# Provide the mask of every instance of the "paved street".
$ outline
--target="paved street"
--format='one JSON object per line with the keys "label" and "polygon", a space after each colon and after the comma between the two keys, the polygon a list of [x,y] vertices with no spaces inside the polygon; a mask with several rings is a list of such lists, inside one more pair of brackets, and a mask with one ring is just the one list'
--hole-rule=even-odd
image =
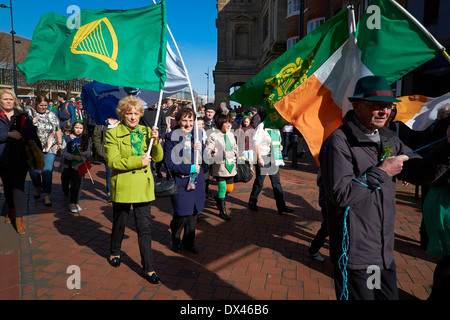
{"label": "paved street", "polygon": [[[68,209],[68,200],[62,193],[59,173],[54,173],[53,207],[45,207],[42,199],[34,201],[32,184],[27,179],[27,197],[28,213],[25,219],[28,233],[19,237],[12,226],[4,223],[4,217],[0,217],[0,300],[82,300],[87,299],[134,300],[335,300],[327,241],[321,252],[325,258],[324,264],[311,260],[307,254],[308,245],[320,227],[321,217],[317,200],[316,169],[310,154],[301,159],[298,169],[290,168],[290,161],[281,170],[281,178],[288,206],[295,208],[295,212],[279,216],[268,177],[259,202],[260,212],[248,211],[247,204],[252,183],[236,184],[234,192],[228,197],[228,211],[232,220],[227,222],[218,218],[214,201],[207,200],[203,218],[198,221],[196,242],[200,252],[196,255],[185,251],[180,254],[172,252],[169,225],[172,210],[170,199],[158,199],[152,205],[154,265],[163,283],[153,286],[141,277],[141,266],[133,215],[130,215],[123,243],[122,265],[117,270],[107,263],[113,206],[105,201],[105,172],[102,164],[93,161],[92,176],[94,183],[86,176],[80,203],[83,210],[74,216]],[[418,200],[414,200],[414,186],[399,186],[397,196],[396,250],[394,255],[397,264],[399,295],[404,300],[427,299],[431,288],[433,272],[438,258],[426,255],[419,245],[419,230],[421,219]],[[81,289],[67,288],[68,267],[74,265],[81,269]],[[214,192],[218,189],[215,183],[211,187]]]}

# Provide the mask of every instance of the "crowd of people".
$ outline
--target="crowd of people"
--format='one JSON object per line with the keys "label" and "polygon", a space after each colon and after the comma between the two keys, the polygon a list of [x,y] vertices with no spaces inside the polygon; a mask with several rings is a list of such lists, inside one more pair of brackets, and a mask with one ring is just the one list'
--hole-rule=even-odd
{"label": "crowd of people", "polygon": [[[144,109],[145,103],[133,94],[121,99],[116,110],[117,118],[108,118],[104,125],[93,125],[79,100],[74,97],[67,101],[64,94],[59,94],[57,110],[42,96],[36,97],[35,104],[21,108],[13,91],[0,90],[0,175],[3,181],[7,208],[6,222],[15,222],[18,233],[27,232],[23,223],[24,184],[28,171],[32,180],[35,200],[44,195],[44,204],[51,207],[52,174],[55,157],[61,156],[61,183],[64,193],[70,200],[69,209],[72,214],[82,210],[79,204],[84,175],[78,169],[92,154],[106,167],[106,196],[113,209],[113,220],[108,261],[113,267],[121,266],[121,249],[127,217],[133,207],[142,265],[143,277],[153,284],[162,282],[153,266],[151,239],[151,202],[155,200],[155,178],[173,177],[177,192],[171,196],[173,215],[170,225],[173,251],[180,253],[184,250],[198,254],[195,239],[197,220],[203,210],[207,198],[214,199],[219,217],[226,221],[233,219],[227,210],[226,196],[232,193],[239,165],[247,165],[255,175],[247,207],[252,211],[259,212],[258,201],[266,175],[269,176],[278,213],[295,212],[285,202],[278,166],[291,154],[293,167],[297,167],[297,159],[305,153],[300,132],[291,123],[280,129],[266,127],[264,108],[232,109],[222,102],[219,106],[209,103],[195,110],[191,105],[179,106],[171,100],[164,103],[159,113],[156,105]],[[308,252],[311,258],[324,262],[319,250],[328,236],[330,244],[330,259],[334,266],[334,279],[337,298],[358,299],[398,299],[396,272],[394,258],[395,192],[396,178],[418,185],[432,185],[423,207],[424,219],[430,238],[427,253],[444,257],[436,269],[433,287],[434,298],[450,293],[450,235],[449,180],[450,108],[448,104],[429,140],[445,137],[422,155],[413,152],[389,126],[397,100],[383,77],[371,76],[360,79],[356,85],[354,97],[348,97],[354,108],[343,118],[343,124],[324,141],[319,157],[321,166],[318,174],[319,202],[323,216],[323,223]],[[381,289],[370,290],[367,285],[367,268],[373,264],[381,268]],[[217,194],[213,196],[209,186],[213,178],[217,184]],[[278,148],[281,152],[281,159],[276,155]]]}

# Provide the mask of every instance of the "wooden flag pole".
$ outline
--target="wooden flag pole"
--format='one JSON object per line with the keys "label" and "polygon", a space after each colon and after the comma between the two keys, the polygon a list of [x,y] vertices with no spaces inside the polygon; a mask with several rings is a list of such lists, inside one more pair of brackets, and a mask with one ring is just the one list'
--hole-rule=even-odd
{"label": "wooden flag pole", "polygon": [[82,157],[84,166],[85,166],[89,176],[92,183],[93,185],[94,183],[94,182],[89,169],[87,166],[85,161],[87,160],[83,155]]}

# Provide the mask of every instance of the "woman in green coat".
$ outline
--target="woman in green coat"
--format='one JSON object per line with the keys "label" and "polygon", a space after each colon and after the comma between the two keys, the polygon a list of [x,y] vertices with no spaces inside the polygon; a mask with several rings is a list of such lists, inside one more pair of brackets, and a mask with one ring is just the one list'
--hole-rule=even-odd
{"label": "woman in green coat", "polygon": [[[144,112],[142,100],[133,96],[128,96],[119,101],[116,111],[121,121],[118,126],[107,131],[105,138],[105,147],[108,166],[112,169],[111,180],[111,198],[113,205],[113,222],[111,239],[109,263],[115,267],[120,267],[120,257],[121,245],[124,234],[127,218],[133,204],[138,241],[143,269],[143,277],[153,284],[160,283],[160,279],[154,271],[151,247],[151,201],[155,200],[154,189],[154,181],[150,165],[151,161],[158,162],[163,159],[163,151],[158,138],[158,128],[150,128],[138,124]],[[150,156],[146,154],[153,137],[153,143]]]}

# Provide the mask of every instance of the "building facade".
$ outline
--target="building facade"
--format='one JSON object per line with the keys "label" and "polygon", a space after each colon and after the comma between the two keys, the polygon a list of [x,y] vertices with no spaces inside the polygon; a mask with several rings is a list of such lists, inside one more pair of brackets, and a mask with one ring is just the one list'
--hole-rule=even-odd
{"label": "building facade", "polygon": [[217,62],[213,74],[215,89],[215,104],[225,101],[233,87],[240,86],[248,81],[267,65],[286,51],[286,0],[217,0],[217,7],[218,13],[216,25],[218,31],[217,54]]}
{"label": "building facade", "polygon": [[[335,15],[349,4],[354,7],[356,23],[370,4],[370,0],[217,0],[218,16],[216,22],[218,33],[217,49],[218,53],[216,66],[213,72],[215,88],[216,103],[223,101],[233,92],[233,88],[243,85],[307,34]],[[439,55],[405,76],[394,85],[398,95],[420,94],[434,97],[450,92],[448,85],[450,78],[450,64],[443,55]],[[450,0],[396,0],[399,4],[406,8],[417,20],[423,24],[444,47],[450,47]]]}

